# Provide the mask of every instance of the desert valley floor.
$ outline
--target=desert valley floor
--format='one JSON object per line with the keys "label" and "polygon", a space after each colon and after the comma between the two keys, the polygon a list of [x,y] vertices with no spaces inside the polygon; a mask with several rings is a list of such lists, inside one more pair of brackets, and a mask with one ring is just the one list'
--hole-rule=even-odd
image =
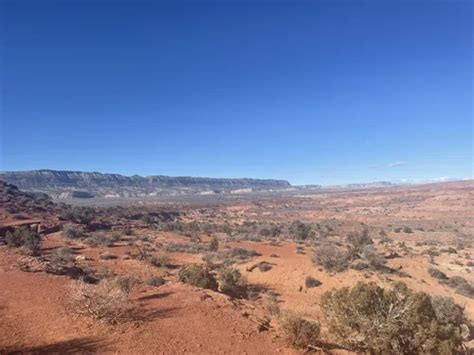
{"label": "desert valley floor", "polygon": [[[422,291],[432,296],[449,296],[463,308],[467,319],[474,319],[473,281],[474,181],[455,182],[351,191],[301,192],[285,196],[272,195],[230,199],[223,201],[150,201],[114,206],[88,207],[71,207],[20,191],[5,183],[1,188],[0,228],[12,231],[22,226],[40,225],[41,244],[35,253],[5,245],[0,241],[0,353],[112,353],[135,354],[143,353],[182,354],[295,354],[307,352],[352,353],[334,339],[321,308],[323,294],[330,290],[372,281],[387,289],[399,280],[415,291]],[[95,287],[108,278],[128,281],[127,317],[108,321],[92,317],[77,305],[77,292],[82,288]],[[288,312],[320,323],[321,329],[320,342],[309,347],[295,347],[289,343],[279,316]],[[330,265],[340,260],[321,259],[323,251],[332,248],[344,253],[352,247],[348,235],[364,236],[370,247],[342,265]],[[181,271],[194,264],[205,266],[220,282],[216,287],[195,287]],[[240,271],[240,279],[225,292],[221,272],[222,266]],[[466,336],[464,347],[469,348],[471,344]]]}

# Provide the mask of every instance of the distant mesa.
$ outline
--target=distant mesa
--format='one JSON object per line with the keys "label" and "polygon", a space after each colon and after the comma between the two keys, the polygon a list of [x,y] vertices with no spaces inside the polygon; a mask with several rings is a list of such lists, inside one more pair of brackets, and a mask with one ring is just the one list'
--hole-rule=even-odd
{"label": "distant mesa", "polygon": [[55,198],[67,199],[72,198],[90,198],[97,197],[101,198],[140,197],[151,197],[171,195],[189,195],[198,194],[202,195],[226,193],[245,193],[254,191],[277,190],[292,188],[288,181],[267,179],[233,178],[180,177],[164,176],[160,175],[143,177],[138,175],[128,176],[117,174],[106,174],[95,172],[40,170],[30,171],[0,172],[0,179],[17,186],[23,190],[30,191],[44,192]]}

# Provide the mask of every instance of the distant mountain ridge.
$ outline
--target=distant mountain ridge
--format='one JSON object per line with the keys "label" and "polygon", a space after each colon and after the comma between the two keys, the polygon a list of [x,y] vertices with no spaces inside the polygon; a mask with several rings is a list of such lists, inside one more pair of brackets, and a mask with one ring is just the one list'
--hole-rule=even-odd
{"label": "distant mountain ridge", "polygon": [[20,171],[0,172],[0,179],[27,191],[38,191],[45,192],[56,198],[82,197],[124,197],[170,195],[205,193],[218,193],[245,190],[265,190],[284,189],[292,187],[288,181],[268,179],[192,177],[187,176],[177,177],[159,175],[143,177],[138,175],[130,176],[93,172],[45,170],[33,170],[31,171]]}

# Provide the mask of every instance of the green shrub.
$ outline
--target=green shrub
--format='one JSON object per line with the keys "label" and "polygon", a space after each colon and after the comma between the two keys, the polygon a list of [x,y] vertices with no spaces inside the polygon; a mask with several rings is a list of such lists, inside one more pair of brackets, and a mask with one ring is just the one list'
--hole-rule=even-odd
{"label": "green shrub", "polygon": [[55,249],[52,253],[50,259],[51,261],[57,264],[66,265],[74,261],[73,253],[71,248],[67,247],[62,247]]}
{"label": "green shrub", "polygon": [[258,265],[258,267],[261,272],[265,272],[270,270],[272,269],[272,265],[270,263],[264,262],[260,262]]}
{"label": "green shrub", "polygon": [[430,247],[429,249],[422,251],[422,253],[421,254],[430,256],[431,257],[440,256],[440,253],[437,248],[433,247]]}
{"label": "green shrub", "polygon": [[76,223],[83,224],[87,224],[91,223],[95,219],[96,213],[95,209],[91,207],[73,207],[63,211],[60,217],[65,220],[69,220]]}
{"label": "green shrub", "polygon": [[110,260],[117,259],[117,255],[116,257],[115,255],[111,253],[106,251],[106,252],[101,253],[99,256],[100,259],[103,260]]}
{"label": "green shrub", "polygon": [[39,255],[41,250],[41,240],[40,236],[37,231],[27,227],[22,227],[15,229],[13,233],[9,231],[6,234],[5,241],[7,245],[12,248],[19,248],[21,247],[26,249],[33,255]]}
{"label": "green shrub", "polygon": [[362,251],[359,255],[363,260],[367,262],[370,267],[371,268],[375,270],[381,270],[386,269],[386,261],[383,257],[379,256],[373,247],[374,246],[368,245]]}
{"label": "green shrub", "polygon": [[15,219],[20,220],[26,220],[30,218],[27,214],[23,213],[15,213],[14,216]]}
{"label": "green shrub", "polygon": [[171,267],[172,265],[171,261],[169,257],[165,255],[163,256],[155,256],[151,255],[146,261],[147,261],[152,265],[158,267],[163,267],[168,268],[166,267]]}
{"label": "green shrub", "polygon": [[82,229],[79,228],[75,225],[71,223],[67,223],[62,227],[62,231],[64,236],[70,239],[78,239],[82,237],[83,233]]}
{"label": "green shrub", "polygon": [[183,267],[179,270],[178,275],[178,280],[192,285],[197,287],[210,289],[217,290],[217,282],[214,276],[204,266],[196,264],[191,264]]}
{"label": "green shrub", "polygon": [[366,260],[361,259],[357,259],[350,264],[350,268],[359,271],[372,269],[370,263]]}
{"label": "green shrub", "polygon": [[280,235],[281,233],[281,228],[277,226],[273,226],[269,227],[265,227],[263,228],[259,231],[259,235],[265,237],[270,237],[274,238]]}
{"label": "green shrub", "polygon": [[349,256],[347,252],[343,251],[332,245],[328,244],[324,244],[317,248],[313,261],[320,265],[328,271],[335,272],[340,272],[346,270],[349,264]]}
{"label": "green shrub", "polygon": [[165,284],[166,282],[166,280],[164,278],[156,276],[152,276],[154,277],[151,277],[145,282],[149,285],[155,287],[159,287]]}
{"label": "green shrub", "polygon": [[305,253],[305,248],[303,246],[299,245],[296,248],[296,253],[300,255],[304,255]]}
{"label": "green shrub", "polygon": [[164,247],[164,251],[171,253],[182,253],[197,254],[206,252],[210,251],[208,245],[196,243],[189,244],[183,243],[176,243],[172,242],[168,244]]}
{"label": "green shrub", "polygon": [[474,298],[474,286],[468,281],[464,278],[460,276],[454,276],[445,281],[445,282],[449,287],[454,288],[456,292],[462,295],[470,298]]}
{"label": "green shrub", "polygon": [[125,226],[122,231],[123,231],[123,234],[127,236],[132,236],[133,234],[133,228],[132,230],[131,226]]}
{"label": "green shrub", "polygon": [[432,298],[432,305],[434,310],[436,314],[436,318],[440,321],[449,324],[463,324],[465,320],[464,311],[462,307],[454,303],[452,299],[447,297],[436,296]]}
{"label": "green shrub", "polygon": [[431,267],[428,270],[429,275],[439,280],[448,280],[448,278],[446,274],[439,270],[435,268]]}
{"label": "green shrub", "polygon": [[386,235],[381,235],[379,241],[380,244],[389,244],[393,243],[393,239],[389,237]]}
{"label": "green shrub", "polygon": [[219,243],[217,237],[215,236],[213,236],[210,243],[209,247],[209,251],[212,252],[217,252],[219,247]]}
{"label": "green shrub", "polygon": [[429,249],[422,251],[421,255],[428,255],[430,258],[430,262],[433,263],[434,263],[434,257],[439,256],[440,254],[440,252],[434,247],[430,247]]}
{"label": "green shrub", "polygon": [[226,251],[227,256],[231,258],[239,259],[240,261],[244,261],[251,258],[262,255],[255,251],[255,250],[236,247],[237,248],[233,248]]}
{"label": "green shrub", "polygon": [[102,233],[101,233],[90,236],[83,241],[88,245],[92,247],[100,246],[105,247],[109,247],[113,245],[113,241],[112,241],[111,237],[108,236]]}
{"label": "green shrub", "polygon": [[121,241],[122,237],[122,232],[118,231],[113,231],[109,237],[112,243],[115,243]]}
{"label": "green shrub", "polygon": [[290,234],[292,235],[295,240],[304,240],[311,239],[315,237],[315,233],[312,229],[310,225],[307,225],[299,221],[295,221],[290,225],[289,230]]}
{"label": "green shrub", "polygon": [[235,293],[238,289],[241,284],[241,274],[239,270],[234,268],[228,267],[224,267],[219,270],[218,277],[220,288],[222,292],[227,293]]}
{"label": "green shrub", "polygon": [[[425,293],[411,291],[404,283],[397,283],[392,290],[382,288],[373,283],[359,283],[351,289],[347,287],[325,293],[322,300],[322,309],[329,326],[329,330],[341,344],[353,350],[377,354],[454,354],[461,350],[462,346],[461,329],[464,316],[459,317],[459,310],[450,299],[434,299]],[[454,318],[449,316],[449,309],[457,309],[457,314]]]}
{"label": "green shrub", "polygon": [[49,273],[60,275],[67,274],[68,270],[73,271],[71,268],[74,266],[74,259],[72,251],[69,247],[61,247],[52,251],[49,257],[49,262],[45,264],[45,271]]}

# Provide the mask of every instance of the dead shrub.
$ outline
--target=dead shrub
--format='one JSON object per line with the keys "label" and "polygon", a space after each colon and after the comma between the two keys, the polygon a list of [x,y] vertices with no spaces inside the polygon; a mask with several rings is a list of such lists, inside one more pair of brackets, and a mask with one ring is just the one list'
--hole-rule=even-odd
{"label": "dead shrub", "polygon": [[116,278],[106,278],[99,281],[97,285],[88,284],[81,280],[74,284],[71,291],[72,303],[75,311],[79,314],[88,316],[94,319],[111,323],[117,323],[125,319],[130,312],[131,308],[128,296],[130,291],[128,288],[123,287]]}
{"label": "dead shrub", "polygon": [[267,305],[266,307],[269,312],[272,316],[278,316],[281,314],[281,310],[278,302],[277,295],[275,292],[269,291],[266,294]]}
{"label": "dead shrub", "polygon": [[95,274],[95,277],[99,280],[106,279],[110,279],[115,277],[116,276],[114,272],[111,268],[107,267],[102,267],[102,268],[98,270]]}
{"label": "dead shrub", "polygon": [[115,278],[115,281],[118,285],[118,287],[128,294],[131,292],[134,287],[142,283],[142,279],[140,277],[134,276],[120,276]]}
{"label": "dead shrub", "polygon": [[319,343],[320,327],[319,322],[311,320],[306,319],[294,314],[289,313],[284,315],[281,319],[281,326],[285,340],[291,345],[298,348],[307,348],[311,346],[315,346]]}
{"label": "dead shrub", "polygon": [[360,232],[356,232],[352,233],[347,236],[346,240],[349,246],[349,255],[351,259],[355,259],[362,253],[367,246],[373,245],[373,241],[369,234],[368,229],[364,229],[364,230]]}
{"label": "dead shrub", "polygon": [[71,248],[67,247],[61,247],[54,250],[51,254],[49,258],[49,262],[45,268],[45,272],[61,275],[66,273],[68,268],[74,265],[74,259]]}

